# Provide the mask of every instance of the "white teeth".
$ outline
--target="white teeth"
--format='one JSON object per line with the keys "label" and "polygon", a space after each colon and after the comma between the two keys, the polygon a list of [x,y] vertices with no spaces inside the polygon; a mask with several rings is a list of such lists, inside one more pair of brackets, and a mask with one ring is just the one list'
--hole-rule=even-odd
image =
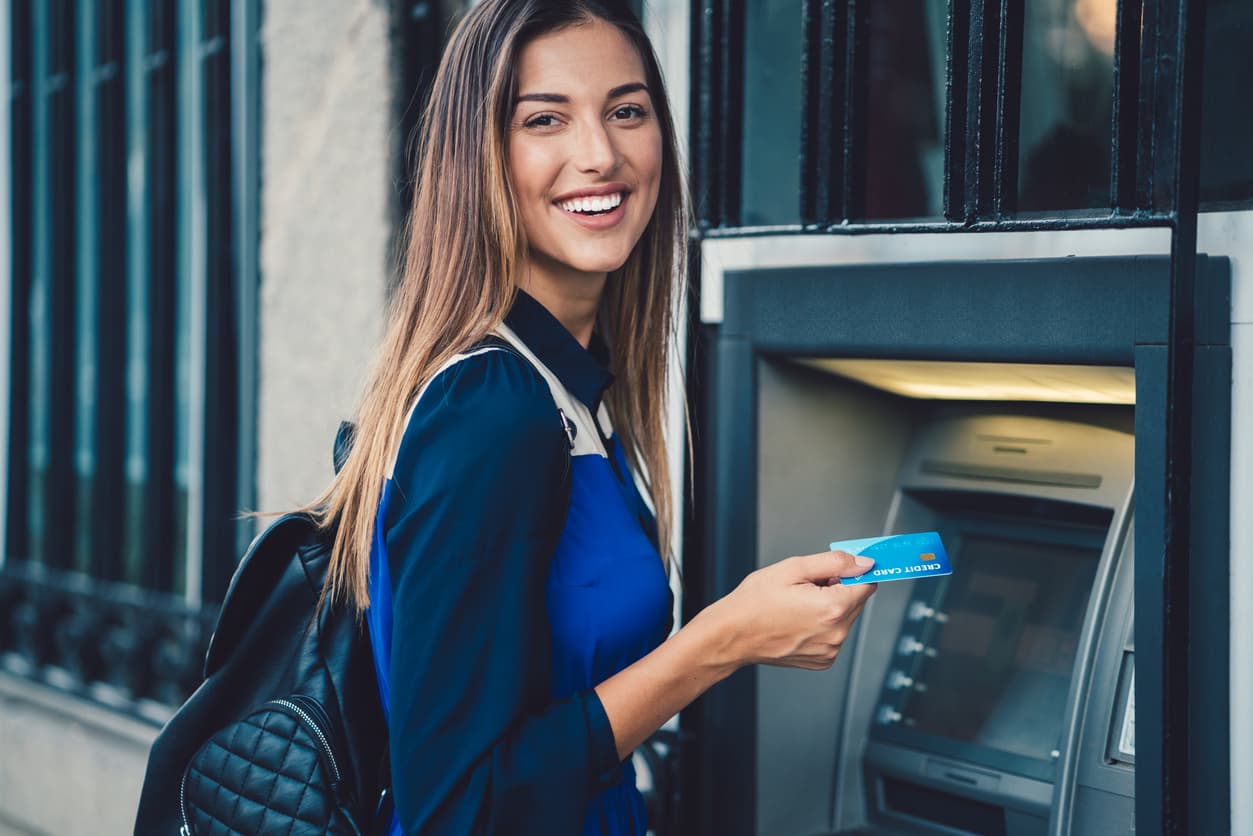
{"label": "white teeth", "polygon": [[623,193],[615,193],[610,195],[575,198],[563,201],[558,204],[564,211],[588,213],[593,212],[604,212],[614,209],[623,202]]}

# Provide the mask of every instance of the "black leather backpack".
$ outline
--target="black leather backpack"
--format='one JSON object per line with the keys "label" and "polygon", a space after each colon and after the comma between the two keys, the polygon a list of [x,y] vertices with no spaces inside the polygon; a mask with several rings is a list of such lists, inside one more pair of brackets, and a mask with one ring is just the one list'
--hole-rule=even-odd
{"label": "black leather backpack", "polygon": [[317,605],[330,556],[330,543],[307,514],[294,513],[278,518],[252,543],[232,578],[205,658],[205,680],[160,732],[150,753],[135,826],[135,834],[369,834],[384,827],[391,807],[382,804],[386,788],[386,727],[379,698],[371,650],[365,625],[344,608]]}

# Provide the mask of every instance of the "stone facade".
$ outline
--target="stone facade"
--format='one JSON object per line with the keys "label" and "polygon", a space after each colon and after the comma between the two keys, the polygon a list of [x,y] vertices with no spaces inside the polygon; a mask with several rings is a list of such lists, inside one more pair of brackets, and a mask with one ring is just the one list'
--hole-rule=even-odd
{"label": "stone facade", "polygon": [[352,416],[370,358],[380,337],[390,254],[392,158],[389,12],[385,4],[363,0],[267,0],[261,34],[262,84],[260,319],[257,460],[258,509],[279,511],[314,498],[331,476],[331,445],[338,422]]}
{"label": "stone facade", "polygon": [[55,833],[130,834],[150,744],[157,733],[156,727],[81,700],[54,689],[0,672],[0,836],[38,836]]}

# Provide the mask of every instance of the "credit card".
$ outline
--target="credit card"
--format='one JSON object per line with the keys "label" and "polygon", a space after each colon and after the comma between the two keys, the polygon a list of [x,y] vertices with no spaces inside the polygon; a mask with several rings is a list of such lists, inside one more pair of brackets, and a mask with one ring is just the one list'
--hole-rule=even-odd
{"label": "credit card", "polygon": [[952,568],[944,546],[937,531],[915,533],[832,542],[829,549],[873,558],[876,564],[870,571],[857,577],[839,579],[841,583],[847,585],[914,579],[952,574]]}

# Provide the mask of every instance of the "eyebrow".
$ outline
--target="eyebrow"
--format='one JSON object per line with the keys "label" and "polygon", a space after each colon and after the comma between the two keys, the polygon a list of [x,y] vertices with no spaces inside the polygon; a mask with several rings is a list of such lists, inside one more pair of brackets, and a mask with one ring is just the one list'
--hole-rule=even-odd
{"label": "eyebrow", "polygon": [[[528,93],[517,97],[514,104],[529,101],[562,104],[570,103],[570,98],[564,94],[548,93]],[[648,92],[648,86],[641,82],[632,82],[612,88],[606,98],[613,99],[635,92]]]}

